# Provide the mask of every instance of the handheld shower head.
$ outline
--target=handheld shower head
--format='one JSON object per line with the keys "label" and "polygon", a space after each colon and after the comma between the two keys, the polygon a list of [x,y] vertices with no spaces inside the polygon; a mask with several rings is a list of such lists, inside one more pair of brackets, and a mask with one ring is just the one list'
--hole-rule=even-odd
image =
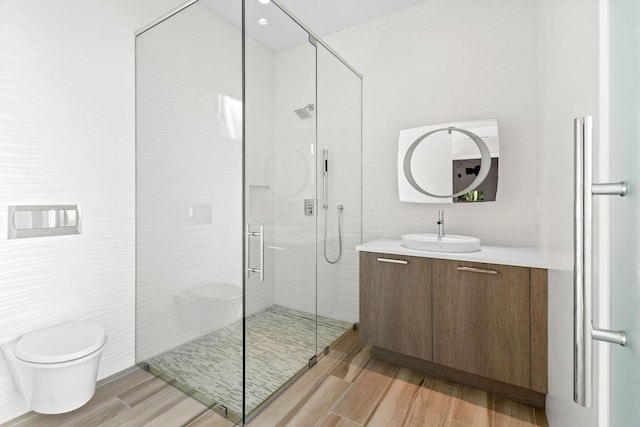
{"label": "handheld shower head", "polygon": [[294,111],[301,119],[305,119],[313,117],[311,113],[315,110],[315,107],[313,103],[311,103],[300,109],[294,110]]}

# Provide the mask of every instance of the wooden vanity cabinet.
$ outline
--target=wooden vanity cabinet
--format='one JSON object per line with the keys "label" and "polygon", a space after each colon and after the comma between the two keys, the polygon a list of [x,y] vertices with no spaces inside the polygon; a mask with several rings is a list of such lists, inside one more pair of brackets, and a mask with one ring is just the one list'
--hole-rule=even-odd
{"label": "wooden vanity cabinet", "polygon": [[[360,252],[360,317],[361,341],[372,345],[375,357],[473,386],[538,407],[543,407],[547,390],[547,271],[542,269],[418,257]],[[377,261],[381,259],[407,261],[407,264],[395,264]]]}
{"label": "wooden vanity cabinet", "polygon": [[367,286],[360,286],[360,341],[388,350],[426,360],[431,360],[432,356],[431,289],[431,259],[376,253],[360,252],[360,281]]}
{"label": "wooden vanity cabinet", "polygon": [[529,281],[529,268],[453,261],[436,259],[433,263],[433,362],[504,382],[528,388],[530,384],[531,366],[531,313]]}

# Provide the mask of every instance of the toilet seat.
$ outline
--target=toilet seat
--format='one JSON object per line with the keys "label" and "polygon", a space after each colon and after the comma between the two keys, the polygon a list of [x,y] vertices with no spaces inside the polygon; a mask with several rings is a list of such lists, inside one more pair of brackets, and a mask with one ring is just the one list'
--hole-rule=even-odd
{"label": "toilet seat", "polygon": [[25,334],[19,340],[17,344],[15,354],[17,358],[25,362],[47,364],[66,362],[78,359],[93,353],[103,347],[106,341],[106,332],[102,326],[87,322],[74,321]]}

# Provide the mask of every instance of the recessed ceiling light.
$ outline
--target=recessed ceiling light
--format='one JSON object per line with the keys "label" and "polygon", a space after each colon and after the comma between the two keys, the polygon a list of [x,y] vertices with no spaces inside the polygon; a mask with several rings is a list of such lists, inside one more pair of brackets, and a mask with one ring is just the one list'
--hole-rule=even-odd
{"label": "recessed ceiling light", "polygon": [[260,18],[258,21],[259,24],[263,26],[269,25],[268,24],[268,20],[265,18]]}
{"label": "recessed ceiling light", "polygon": [[263,4],[267,5],[266,4],[270,3],[270,0],[257,0],[259,1],[259,3]]}

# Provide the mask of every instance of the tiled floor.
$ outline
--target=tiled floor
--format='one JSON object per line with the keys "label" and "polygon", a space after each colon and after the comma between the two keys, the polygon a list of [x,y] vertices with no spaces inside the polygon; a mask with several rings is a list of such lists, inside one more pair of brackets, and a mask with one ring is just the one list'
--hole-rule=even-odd
{"label": "tiled floor", "polygon": [[544,412],[506,399],[500,398],[474,388],[435,378],[371,358],[370,348],[357,341],[357,331],[335,347],[333,351],[287,390],[250,423],[249,427],[295,426],[337,426],[346,427],[369,426],[449,426],[454,427],[499,426],[521,427],[548,426]]}
{"label": "tiled floor", "polygon": [[[359,343],[356,331],[337,344],[332,351],[302,376],[250,422],[249,427],[300,426],[343,427],[372,426],[391,426],[518,427],[548,426],[544,412],[473,388],[434,378],[393,365],[372,359],[369,347]],[[101,384],[92,400],[82,408],[67,414],[51,416],[27,414],[7,424],[9,426],[150,426],[229,427],[233,424],[176,389],[146,372],[137,369]]]}
{"label": "tiled floor", "polygon": [[[329,345],[350,330],[353,324],[275,305],[247,317],[245,327],[245,348],[246,408],[249,413],[307,365],[310,357],[316,353],[316,330],[319,349]],[[203,336],[147,361],[153,373],[169,380],[174,380],[199,393],[204,403],[216,402],[222,404],[239,417],[242,413],[243,337],[243,322],[240,320],[226,327]]]}

